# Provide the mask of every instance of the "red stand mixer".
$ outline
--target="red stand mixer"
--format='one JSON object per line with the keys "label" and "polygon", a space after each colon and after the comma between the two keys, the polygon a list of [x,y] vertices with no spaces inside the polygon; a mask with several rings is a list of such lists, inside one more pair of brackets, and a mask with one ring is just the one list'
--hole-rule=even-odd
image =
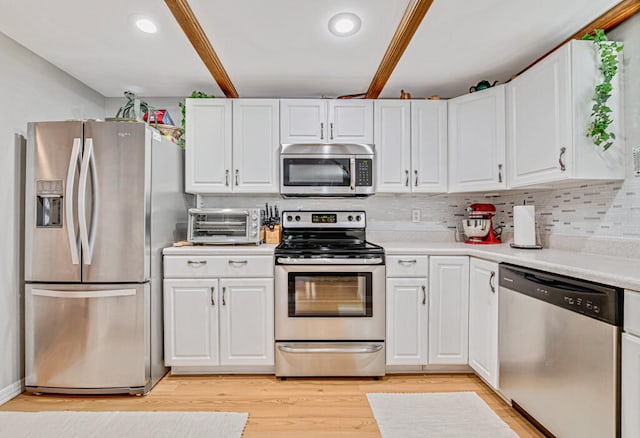
{"label": "red stand mixer", "polygon": [[500,233],[497,234],[493,227],[492,218],[496,213],[496,209],[493,204],[483,203],[474,203],[467,208],[468,218],[463,220],[464,233],[468,238],[464,243],[471,244],[498,244],[502,243],[499,237]]}

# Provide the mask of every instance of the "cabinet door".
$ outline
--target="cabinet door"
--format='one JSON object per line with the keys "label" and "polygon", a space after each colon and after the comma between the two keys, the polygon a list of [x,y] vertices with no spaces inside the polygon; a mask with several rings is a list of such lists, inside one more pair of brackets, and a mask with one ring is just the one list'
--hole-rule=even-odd
{"label": "cabinet door", "polygon": [[428,364],[468,364],[468,307],[469,285],[469,258],[465,256],[430,256],[429,261],[429,291],[430,295],[429,312],[429,339]]}
{"label": "cabinet door", "polygon": [[218,289],[218,281],[210,279],[202,280],[164,280],[164,323],[165,365],[170,366],[189,366],[218,365],[218,313],[217,308],[219,304],[217,299]]}
{"label": "cabinet door", "polygon": [[413,192],[447,192],[447,102],[435,100],[428,101],[411,101],[411,161],[412,165],[411,172],[411,184]]}
{"label": "cabinet door", "polygon": [[501,85],[459,97],[448,101],[449,161],[449,192],[466,192],[501,189],[506,189],[505,148],[505,87]]}
{"label": "cabinet door", "polygon": [[326,143],[328,138],[328,127],[326,121],[326,101],[319,99],[282,99],[280,102],[280,142],[285,144],[294,143]]}
{"label": "cabinet door", "polygon": [[471,258],[470,263],[469,300],[469,365],[496,390],[498,386],[498,264],[493,262]]}
{"label": "cabinet door", "polygon": [[386,339],[386,364],[391,365],[422,365],[427,363],[427,351],[428,333],[427,320],[428,316],[427,289],[427,278],[391,278],[387,280],[386,295],[386,312],[387,316]]}
{"label": "cabinet door", "polygon": [[220,279],[220,365],[274,365],[274,312],[273,279]]}
{"label": "cabinet door", "polygon": [[186,108],[185,185],[185,191],[191,193],[227,193],[232,191],[231,180],[232,158],[232,105],[230,100],[220,99],[186,99]]}
{"label": "cabinet door", "polygon": [[[571,100],[570,61],[569,45],[565,45],[508,84],[507,94],[508,102],[508,142],[510,153],[510,185],[516,187],[559,180],[567,176],[570,171],[563,171],[560,163],[562,159],[566,168],[570,167],[572,152]],[[565,148],[564,155],[561,148]]]}
{"label": "cabinet door", "polygon": [[328,100],[328,143],[358,143],[373,144],[373,100],[355,99],[351,100],[341,99],[335,100]]}
{"label": "cabinet door", "polygon": [[640,338],[623,332],[622,337],[622,360],[621,383],[621,417],[622,415],[621,426],[622,438],[630,438],[640,436],[640,417],[637,412],[640,412]]}
{"label": "cabinet door", "polygon": [[275,99],[238,99],[233,101],[233,191],[241,193],[274,193],[279,191],[278,178],[279,136],[279,101]]}
{"label": "cabinet door", "polygon": [[410,100],[375,100],[375,128],[374,139],[376,151],[377,178],[376,193],[395,193],[410,192],[411,188],[410,181],[411,145],[410,130]]}

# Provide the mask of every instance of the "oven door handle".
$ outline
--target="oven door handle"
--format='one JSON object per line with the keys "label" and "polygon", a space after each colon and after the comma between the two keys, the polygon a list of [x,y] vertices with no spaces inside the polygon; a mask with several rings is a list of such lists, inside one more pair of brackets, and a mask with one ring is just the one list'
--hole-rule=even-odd
{"label": "oven door handle", "polygon": [[383,258],[379,257],[359,259],[361,258],[342,258],[338,257],[332,258],[310,258],[278,257],[277,262],[281,264],[290,265],[346,265],[366,265],[383,264]]}
{"label": "oven door handle", "polygon": [[296,354],[317,353],[343,353],[347,354],[358,353],[375,353],[383,349],[383,345],[378,344],[372,345],[351,345],[345,346],[329,345],[305,347],[294,347],[286,344],[284,345],[278,345],[278,349],[284,352]]}

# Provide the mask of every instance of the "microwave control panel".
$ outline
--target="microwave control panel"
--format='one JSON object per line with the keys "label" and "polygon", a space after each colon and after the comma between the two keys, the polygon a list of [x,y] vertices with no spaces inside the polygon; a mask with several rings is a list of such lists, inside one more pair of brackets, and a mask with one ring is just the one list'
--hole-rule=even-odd
{"label": "microwave control panel", "polygon": [[356,186],[372,186],[373,184],[372,172],[373,172],[371,159],[356,159],[356,175],[355,182]]}

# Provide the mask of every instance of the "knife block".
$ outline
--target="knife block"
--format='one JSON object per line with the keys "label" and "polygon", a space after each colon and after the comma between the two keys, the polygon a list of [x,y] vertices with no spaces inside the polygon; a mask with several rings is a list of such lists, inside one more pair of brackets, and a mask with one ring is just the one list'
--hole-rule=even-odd
{"label": "knife block", "polygon": [[264,239],[266,244],[279,244],[281,240],[281,227],[278,223],[272,228],[264,226],[263,227],[265,230],[265,239]]}

